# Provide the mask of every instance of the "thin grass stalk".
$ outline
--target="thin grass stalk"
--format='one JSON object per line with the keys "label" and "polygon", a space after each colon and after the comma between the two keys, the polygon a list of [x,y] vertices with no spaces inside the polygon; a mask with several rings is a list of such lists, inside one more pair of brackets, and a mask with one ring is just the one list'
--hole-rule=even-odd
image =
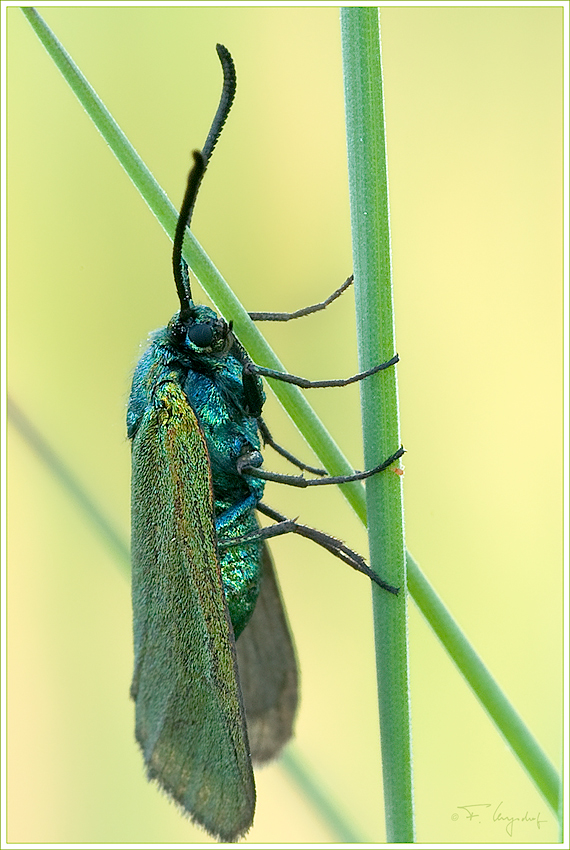
{"label": "thin grass stalk", "polygon": [[408,590],[444,647],[503,736],[561,823],[562,813],[561,781],[556,770],[495,680],[486,666],[470,644],[456,622],[435,591],[429,584],[411,554],[407,553]]}
{"label": "thin grass stalk", "polygon": [[[409,587],[411,594],[431,626],[439,629],[438,634],[443,644],[523,766],[556,814],[560,818],[561,781],[554,767],[515,711],[494,712],[488,698],[489,690],[477,672],[484,666],[471,646],[469,654],[456,651],[457,642],[449,629],[453,619],[415,562],[408,553],[409,576],[414,578]],[[42,18],[33,7],[23,7],[22,11],[59,69],[165,231],[172,237],[175,229],[176,210],[71,58]],[[234,326],[240,339],[256,362],[269,368],[282,369],[280,362],[249,318],[247,313],[194,237],[187,232],[183,252],[190,267],[220,312],[234,319]],[[324,466],[333,474],[348,474],[353,469],[299,390],[294,386],[271,381],[274,392]],[[366,523],[366,506],[364,488],[358,481],[340,488],[362,522]],[[494,688],[506,705],[510,705],[494,679]],[[525,728],[525,735],[514,734],[514,729]],[[464,643],[468,645],[467,639],[455,625]],[[532,758],[532,753],[540,753],[540,758]]]}
{"label": "thin grass stalk", "polygon": [[[360,370],[364,371],[376,363],[390,360],[395,353],[395,341],[391,270],[387,172],[378,10],[373,7],[349,7],[341,9],[341,24],[352,238]],[[373,569],[402,590],[397,600],[372,588],[386,825],[388,843],[414,841],[411,732],[409,696],[406,575],[401,476],[393,469],[367,480],[366,493],[370,562]],[[365,380],[360,384],[365,468],[371,468],[378,463],[377,458],[392,454],[400,444],[396,371],[393,367]]]}

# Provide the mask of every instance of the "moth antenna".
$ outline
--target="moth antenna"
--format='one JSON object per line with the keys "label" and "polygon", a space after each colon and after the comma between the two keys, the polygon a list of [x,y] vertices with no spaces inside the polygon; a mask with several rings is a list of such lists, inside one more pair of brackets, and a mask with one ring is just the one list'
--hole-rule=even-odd
{"label": "moth antenna", "polygon": [[190,173],[177,224],[173,245],[173,272],[181,307],[180,314],[182,319],[189,312],[192,299],[187,263],[182,256],[182,247],[185,230],[190,224],[199,189],[205,170],[222,130],[234,100],[237,84],[235,66],[230,53],[223,45],[217,43],[216,48],[223,70],[223,85],[219,105],[203,148],[201,152],[193,151],[194,165]]}
{"label": "moth antenna", "polygon": [[206,163],[200,151],[193,151],[194,165],[189,174],[187,185],[177,223],[173,245],[173,273],[180,304],[180,316],[183,320],[189,313],[192,299],[187,263],[182,256],[182,248],[185,230],[189,225],[201,181],[206,167]]}
{"label": "moth antenna", "polygon": [[217,43],[216,48],[223,70],[223,84],[220,102],[205,143],[202,150],[202,154],[207,165],[226,121],[235,97],[237,85],[236,69],[231,55],[227,48],[223,45]]}

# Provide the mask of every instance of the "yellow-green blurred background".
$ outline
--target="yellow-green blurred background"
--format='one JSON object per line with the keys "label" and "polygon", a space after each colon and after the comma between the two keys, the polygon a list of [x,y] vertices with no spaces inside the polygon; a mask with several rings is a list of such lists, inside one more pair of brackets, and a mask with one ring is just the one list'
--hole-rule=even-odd
{"label": "yellow-green blurred background", "polygon": [[[404,480],[407,545],[556,766],[561,741],[561,270],[562,8],[508,7],[381,8],[400,392],[406,473]],[[214,46],[220,40],[232,51],[238,70],[238,98],[205,180],[194,219],[194,232],[249,309],[289,310],[323,299],[351,272],[339,14],[334,7],[47,7],[40,10],[176,205],[180,202],[191,149],[202,145],[218,100],[221,77]],[[18,8],[7,9],[8,89],[8,359],[10,392],[128,540],[129,529],[129,450],[123,422],[131,372],[147,332],[167,321],[177,306],[170,268],[171,245],[64,82]],[[97,533],[16,433],[9,426],[8,681],[8,838],[11,842],[96,843],[207,842],[145,778],[128,697],[132,661],[129,582]],[[300,660],[303,690],[295,743],[331,795],[369,842],[384,841],[369,584],[302,538],[272,543]],[[439,843],[557,841],[554,818],[411,603],[410,608],[411,687],[418,841]],[[289,371],[315,378],[346,376],[357,370],[352,294],[322,315],[267,331]],[[258,803],[251,843],[336,841],[278,764],[257,773]],[[280,510],[338,535],[365,554],[366,535],[338,492],[301,493],[271,486],[266,500]],[[362,468],[358,389],[313,391],[309,397],[356,468]],[[266,417],[277,439],[308,459],[311,454],[272,399]],[[515,825],[512,837],[488,814],[502,801],[502,813],[545,820]],[[491,803],[481,819],[469,821],[460,805]],[[283,468],[268,452],[267,468]]]}

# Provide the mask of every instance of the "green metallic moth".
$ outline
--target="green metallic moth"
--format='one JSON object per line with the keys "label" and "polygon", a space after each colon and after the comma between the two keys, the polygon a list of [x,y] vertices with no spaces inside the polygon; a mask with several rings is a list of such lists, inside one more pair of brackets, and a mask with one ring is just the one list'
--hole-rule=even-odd
{"label": "green metallic moth", "polygon": [[[131,695],[136,705],[136,738],[142,750],[147,773],[197,823],[222,841],[231,842],[244,835],[254,822],[255,788],[252,765],[275,758],[292,734],[297,702],[297,668],[295,654],[266,539],[290,531],[310,538],[394,594],[398,591],[377,577],[362,558],[335,538],[287,519],[261,502],[266,478],[298,486],[335,483],[365,478],[390,466],[403,452],[403,448],[374,470],[331,479],[321,470],[306,466],[275,443],[261,416],[264,394],[260,374],[308,386],[335,386],[354,381],[394,364],[397,358],[344,381],[309,382],[253,365],[227,323],[210,309],[192,302],[187,265],[181,255],[183,237],[190,220],[201,180],[234,98],[236,84],[235,69],[229,52],[221,45],[216,46],[225,75],[221,101],[203,150],[195,153],[174,241],[173,268],[181,308],[166,327],[155,331],[135,370],[127,415],[128,435],[132,442],[132,594],[135,661]],[[272,474],[261,469],[261,441],[318,478]],[[261,529],[255,511],[275,520],[275,524]],[[251,314],[255,318],[283,320],[282,314]],[[299,312],[306,314],[328,302]]]}

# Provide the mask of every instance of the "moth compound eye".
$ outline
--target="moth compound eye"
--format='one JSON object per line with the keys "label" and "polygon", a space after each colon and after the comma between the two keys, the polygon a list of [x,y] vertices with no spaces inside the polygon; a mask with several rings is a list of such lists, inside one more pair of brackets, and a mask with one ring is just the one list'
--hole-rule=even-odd
{"label": "moth compound eye", "polygon": [[188,329],[187,334],[188,340],[200,348],[206,348],[211,345],[214,337],[214,331],[211,324],[205,323],[200,323],[192,326]]}

